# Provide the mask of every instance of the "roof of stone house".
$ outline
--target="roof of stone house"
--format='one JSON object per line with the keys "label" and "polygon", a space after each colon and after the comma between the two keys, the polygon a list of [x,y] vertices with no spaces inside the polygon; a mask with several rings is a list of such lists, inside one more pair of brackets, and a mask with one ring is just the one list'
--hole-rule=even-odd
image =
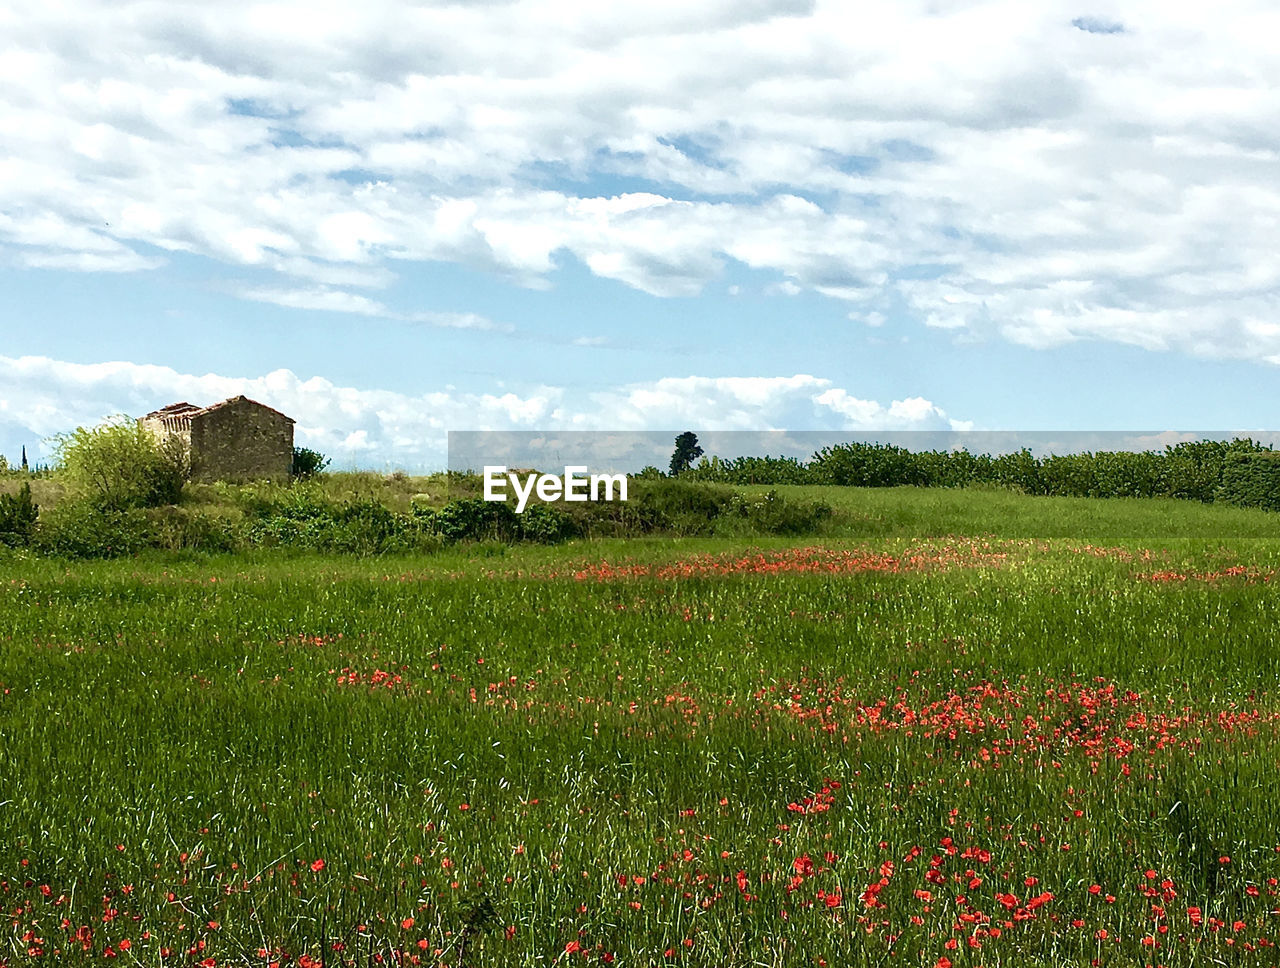
{"label": "roof of stone house", "polygon": [[281,412],[259,402],[246,397],[243,395],[239,395],[202,408],[205,412],[214,410],[234,403],[245,402],[249,403],[275,414],[287,420],[291,423],[295,423],[294,419],[289,417]]}
{"label": "roof of stone house", "polygon": [[200,413],[209,412],[234,403],[247,402],[277,415],[292,423],[297,423],[294,419],[264,404],[248,398],[243,395],[239,395],[205,407],[198,407],[187,402],[174,403],[147,414],[146,418],[156,417],[161,418],[180,416],[192,417]]}
{"label": "roof of stone house", "polygon": [[169,405],[146,414],[146,417],[167,417],[199,411],[201,408],[184,401]]}

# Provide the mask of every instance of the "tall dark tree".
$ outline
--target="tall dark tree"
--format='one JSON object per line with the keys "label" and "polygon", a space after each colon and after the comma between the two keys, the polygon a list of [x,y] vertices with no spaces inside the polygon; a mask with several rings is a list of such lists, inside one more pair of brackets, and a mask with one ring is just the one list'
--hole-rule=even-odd
{"label": "tall dark tree", "polygon": [[669,467],[670,474],[674,476],[690,468],[695,460],[703,455],[704,451],[699,445],[696,434],[686,431],[676,437],[674,450]]}
{"label": "tall dark tree", "polygon": [[29,469],[28,460],[26,453],[25,446],[23,444],[21,456],[21,470],[26,473]]}

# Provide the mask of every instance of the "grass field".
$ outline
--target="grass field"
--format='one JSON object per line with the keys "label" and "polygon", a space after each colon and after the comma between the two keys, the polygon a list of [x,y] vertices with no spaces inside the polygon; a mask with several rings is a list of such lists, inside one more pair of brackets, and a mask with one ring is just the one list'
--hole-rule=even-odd
{"label": "grass field", "polygon": [[481,546],[420,558],[339,559],[313,556],[173,557],[72,564],[11,556],[0,560],[0,902],[9,916],[0,936],[0,963],[236,964],[997,966],[1275,964],[1280,927],[1280,601],[1280,516],[1171,502],[1078,500],[896,489],[820,493],[845,513],[822,541],[636,541],[519,548]]}

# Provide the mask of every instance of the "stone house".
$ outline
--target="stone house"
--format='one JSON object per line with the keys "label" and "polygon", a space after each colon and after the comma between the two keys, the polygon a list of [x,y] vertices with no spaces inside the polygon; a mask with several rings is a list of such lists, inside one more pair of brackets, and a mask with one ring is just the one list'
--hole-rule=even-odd
{"label": "stone house", "polygon": [[287,477],[292,471],[294,420],[268,406],[240,395],[206,407],[198,407],[187,402],[174,403],[140,418],[139,423],[162,440],[175,438],[182,442],[191,459],[191,478],[196,481],[237,480]]}

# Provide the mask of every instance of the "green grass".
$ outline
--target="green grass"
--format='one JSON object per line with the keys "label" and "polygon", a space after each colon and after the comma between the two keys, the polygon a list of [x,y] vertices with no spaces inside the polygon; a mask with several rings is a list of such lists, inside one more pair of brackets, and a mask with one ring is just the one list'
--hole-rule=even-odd
{"label": "green grass", "polygon": [[[9,919],[0,933],[0,964],[117,962],[124,965],[296,963],[502,965],[828,965],[1270,965],[1280,847],[1278,569],[1280,542],[1267,515],[1167,502],[1068,501],[976,492],[822,491],[848,514],[824,540],[579,542],[556,548],[475,546],[419,558],[161,556],[73,565],[12,555],[0,560],[0,890]],[[684,578],[662,569],[693,562]]]}
{"label": "green grass", "polygon": [[[773,489],[788,499],[823,500],[839,513],[837,531],[840,535],[871,537],[953,534],[989,534],[1006,537],[1121,539],[1135,538],[1152,540],[1254,538],[1280,539],[1280,515],[1263,510],[1214,505],[1176,499],[1118,498],[1030,497],[1003,489],[860,488],[809,486],[779,486]],[[742,488],[748,493],[763,493],[769,488]]]}

